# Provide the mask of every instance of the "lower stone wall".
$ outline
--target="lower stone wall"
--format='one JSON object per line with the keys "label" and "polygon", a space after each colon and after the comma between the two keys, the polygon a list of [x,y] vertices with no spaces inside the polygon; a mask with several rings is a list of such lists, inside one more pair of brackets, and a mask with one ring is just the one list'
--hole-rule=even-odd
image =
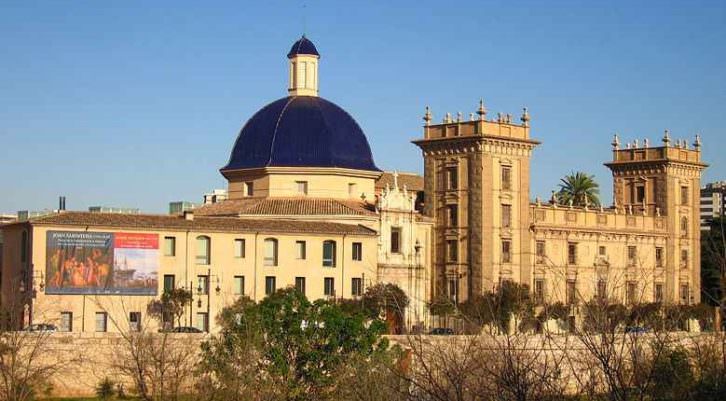
{"label": "lower stone wall", "polygon": [[[126,356],[129,349],[128,340],[118,333],[92,333],[74,334],[60,333],[46,334],[22,333],[9,335],[25,336],[22,340],[28,349],[38,355],[36,363],[51,366],[54,373],[50,378],[50,392],[42,396],[63,397],[73,397],[94,396],[96,386],[106,377],[123,385],[127,393],[133,393],[134,384],[125,380],[119,371],[118,365]],[[457,346],[471,340],[481,341],[485,348],[489,341],[493,350],[504,343],[505,336],[402,336],[387,336],[391,343],[406,349],[416,348],[421,352],[441,346],[452,347],[452,352],[461,347]],[[569,335],[533,335],[512,336],[523,349],[550,352],[557,354],[565,352],[573,356],[569,361],[584,361],[587,359],[576,357],[585,355],[586,350],[576,337]],[[201,343],[207,338],[207,334],[187,334],[176,333],[168,335],[167,339],[170,344],[199,351]],[[713,333],[693,333],[679,332],[667,334],[671,340],[688,347],[697,342],[715,338]],[[411,363],[416,367],[416,356],[414,351]],[[643,334],[642,340],[647,343],[649,334]],[[189,363],[196,365],[196,358],[189,358]],[[159,334],[157,339],[164,335]]]}
{"label": "lower stone wall", "polygon": [[[125,359],[130,360],[127,356],[130,349],[128,340],[118,333],[55,333],[49,334],[37,333],[10,333],[9,336],[24,336],[18,339],[25,344],[26,351],[21,354],[23,358],[29,358],[32,351],[37,357],[33,363],[37,366],[43,366],[53,373],[49,379],[49,392],[41,396],[60,397],[72,397],[95,396],[95,388],[106,377],[123,386],[127,394],[133,392],[134,385],[120,374],[118,366]],[[174,333],[167,336],[167,347],[184,346],[198,351],[202,342],[206,338],[206,334],[190,334]]]}

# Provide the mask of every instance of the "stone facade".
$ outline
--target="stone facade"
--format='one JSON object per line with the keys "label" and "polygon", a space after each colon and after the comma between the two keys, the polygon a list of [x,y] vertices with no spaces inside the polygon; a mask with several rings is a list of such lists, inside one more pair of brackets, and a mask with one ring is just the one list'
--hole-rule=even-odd
{"label": "stone facade", "polygon": [[529,114],[525,108],[519,123],[513,123],[511,115],[499,115],[490,121],[482,101],[475,117],[473,112],[469,120],[447,114],[441,124],[433,124],[429,109],[424,117],[424,138],[413,142],[423,150],[426,199],[424,214],[435,221],[435,256],[433,260],[433,292],[461,302],[496,287],[504,279],[529,285],[539,302],[579,302],[602,296],[626,302],[698,303],[700,299],[700,235],[698,227],[698,193],[701,172],[706,166],[700,159],[700,137],[690,149],[684,141],[672,142],[667,131],[661,147],[650,147],[647,140],[640,144],[636,141],[621,149],[617,135],[613,143],[613,160],[605,164],[613,171],[614,202],[611,208],[557,205],[555,200],[546,205],[530,199],[530,157],[538,142],[530,138]]}

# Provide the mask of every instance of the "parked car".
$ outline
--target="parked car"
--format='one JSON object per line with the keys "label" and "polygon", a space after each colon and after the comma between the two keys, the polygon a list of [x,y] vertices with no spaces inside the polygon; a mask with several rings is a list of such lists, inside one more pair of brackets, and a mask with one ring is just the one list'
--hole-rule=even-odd
{"label": "parked car", "polygon": [[627,326],[625,329],[625,333],[640,334],[646,333],[649,331],[648,328],[643,327],[639,326]]}
{"label": "parked car", "polygon": [[176,333],[203,333],[203,331],[195,327],[191,326],[177,326],[179,327],[175,327],[168,329],[162,329],[158,330],[161,332]]}
{"label": "parked car", "polygon": [[434,335],[453,335],[454,333],[453,329],[449,328],[435,328],[431,330],[429,334]]}
{"label": "parked car", "polygon": [[39,324],[32,324],[26,327],[24,330],[30,332],[54,332],[58,331],[56,326],[52,324],[41,323]]}

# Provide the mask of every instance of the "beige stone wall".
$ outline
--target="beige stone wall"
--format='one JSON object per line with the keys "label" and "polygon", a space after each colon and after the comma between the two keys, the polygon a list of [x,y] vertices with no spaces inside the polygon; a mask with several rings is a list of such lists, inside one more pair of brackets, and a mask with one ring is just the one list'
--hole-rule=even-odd
{"label": "beige stone wall", "polygon": [[[275,167],[260,169],[250,169],[231,172],[225,172],[229,182],[228,187],[230,199],[239,199],[247,196],[245,187],[249,181],[253,183],[253,197],[290,197],[303,196],[324,198],[349,199],[360,200],[363,194],[371,203],[375,196],[375,179],[382,173],[371,171],[331,168],[321,168],[301,167],[297,168]],[[307,195],[301,194],[298,190],[297,182],[307,182]]]}
{"label": "beige stone wall", "polygon": [[[159,250],[158,295],[163,291],[164,275],[174,275],[177,287],[193,288],[194,301],[185,314],[183,325],[195,325],[198,312],[209,312],[211,331],[216,329],[214,318],[222,308],[240,297],[234,290],[234,276],[244,276],[244,294],[255,300],[265,298],[265,276],[276,276],[276,288],[294,286],[296,277],[305,277],[307,298],[316,299],[324,297],[324,278],[333,277],[336,297],[351,298],[351,278],[375,277],[377,262],[377,242],[375,236],[296,234],[163,231],[93,227],[58,227],[34,226],[32,230],[32,262],[34,273],[33,323],[58,323],[61,312],[73,312],[73,331],[93,332],[95,328],[95,313],[105,311],[109,312],[109,320],[126,321],[130,312],[140,312],[145,316],[147,303],[156,297],[108,295],[60,295],[48,294],[40,288],[40,283],[51,278],[45,277],[46,255],[46,234],[48,230],[151,233],[159,236]],[[211,258],[209,266],[196,263],[196,240],[198,236],[208,236],[211,240]],[[278,241],[278,266],[266,266],[264,260],[264,240],[272,237]],[[322,243],[327,240],[336,241],[336,267],[322,267]],[[210,274],[209,296],[197,293],[198,277]],[[176,237],[176,251],[174,256],[164,256],[164,237]],[[16,297],[17,293],[6,275],[3,281],[3,298]],[[5,266],[18,266],[18,251],[5,252]],[[361,261],[352,260],[352,242],[361,242],[363,252]],[[296,241],[306,241],[306,260],[296,259]],[[235,257],[235,239],[245,239],[245,257]],[[8,243],[14,244],[19,239],[20,229],[14,229],[6,234]],[[109,323],[109,330],[115,329]]]}

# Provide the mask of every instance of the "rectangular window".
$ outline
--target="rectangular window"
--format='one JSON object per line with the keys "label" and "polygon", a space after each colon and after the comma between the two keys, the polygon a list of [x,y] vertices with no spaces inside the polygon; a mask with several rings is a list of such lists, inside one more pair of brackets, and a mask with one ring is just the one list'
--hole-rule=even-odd
{"label": "rectangular window", "polygon": [[655,252],[655,257],[656,267],[663,267],[663,248],[661,247],[656,247]]}
{"label": "rectangular window", "polygon": [[107,313],[105,312],[96,312],[95,317],[95,331],[98,332],[106,332],[107,330]]}
{"label": "rectangular window", "polygon": [[245,186],[245,196],[251,197],[252,195],[253,197],[254,190],[254,186],[253,182],[246,182],[244,186]]}
{"label": "rectangular window", "polygon": [[72,332],[73,316],[72,312],[61,312],[60,316],[60,320],[59,331],[64,332]]}
{"label": "rectangular window", "polygon": [[642,205],[645,200],[645,186],[642,184],[640,184],[636,186],[636,193],[635,202]]}
{"label": "rectangular window", "polygon": [[207,295],[209,292],[209,276],[205,275],[199,275],[198,278],[197,293],[203,295]]}
{"label": "rectangular window", "polygon": [[234,276],[234,287],[233,289],[234,295],[241,296],[245,294],[245,277],[243,276]]}
{"label": "rectangular window", "polygon": [[363,295],[362,284],[362,278],[352,278],[351,281],[351,293],[353,297],[358,297]]}
{"label": "rectangular window", "polygon": [[451,278],[450,280],[449,278],[449,285],[448,287],[449,297],[452,302],[457,302],[458,300],[457,287],[457,282],[455,278]]}
{"label": "rectangular window", "polygon": [[536,244],[536,263],[539,264],[544,264],[546,259],[546,245],[545,241],[537,241]]}
{"label": "rectangular window", "polygon": [[597,283],[597,298],[601,300],[606,300],[607,298],[607,281],[603,279],[599,279]]}
{"label": "rectangular window", "polygon": [[626,299],[628,304],[635,304],[637,301],[637,283],[633,281],[630,281],[626,283]]}
{"label": "rectangular window", "polygon": [[264,266],[277,266],[278,262],[278,241],[272,238],[264,239]]}
{"label": "rectangular window", "polygon": [[357,185],[354,183],[349,183],[348,185],[348,189],[349,197],[353,198],[358,196],[357,191]]}
{"label": "rectangular window", "polygon": [[632,267],[637,265],[637,250],[636,246],[628,246],[627,249],[628,266]]}
{"label": "rectangular window", "polygon": [[129,315],[129,325],[130,331],[132,331],[137,332],[141,330],[141,312],[130,312]]}
{"label": "rectangular window", "polygon": [[502,166],[501,174],[502,188],[504,190],[511,190],[511,167],[507,166]]}
{"label": "rectangular window", "polygon": [[362,261],[362,243],[358,242],[354,242],[353,244],[352,242],[352,260],[357,261]]}
{"label": "rectangular window", "polygon": [[577,243],[573,243],[571,242],[569,243],[568,244],[568,264],[573,265],[577,264]]}
{"label": "rectangular window", "polygon": [[510,228],[511,226],[511,205],[502,205],[502,214],[501,219],[502,219],[501,223],[503,228]]}
{"label": "rectangular window", "polygon": [[391,230],[390,245],[390,249],[391,253],[400,253],[400,245],[401,229],[398,227],[392,227]]}
{"label": "rectangular window", "polygon": [[196,317],[196,328],[204,332],[207,332],[209,328],[208,325],[208,314],[205,312],[197,312]]}
{"label": "rectangular window", "polygon": [[175,256],[176,248],[176,238],[171,236],[169,236],[164,238],[164,256]]}
{"label": "rectangular window", "polygon": [[175,287],[175,275],[164,275],[164,293],[172,291]]}
{"label": "rectangular window", "polygon": [[307,195],[308,193],[308,182],[306,181],[296,181],[296,190],[299,195]]}
{"label": "rectangular window", "polygon": [[210,255],[211,239],[206,236],[198,236],[196,242],[197,242],[197,246],[196,263],[203,265],[210,265]]}
{"label": "rectangular window", "polygon": [[688,205],[689,203],[689,191],[687,186],[682,186],[681,189],[681,204],[684,205]]}
{"label": "rectangular window", "polygon": [[265,294],[269,296],[273,294],[276,290],[276,277],[274,276],[266,276],[265,279]]}
{"label": "rectangular window", "polygon": [[680,287],[680,302],[685,305],[689,304],[690,295],[689,292],[689,286],[686,282],[686,284],[682,284]]}
{"label": "rectangular window", "polygon": [[451,227],[457,227],[458,225],[458,209],[457,205],[449,205],[448,207],[447,205],[447,210],[448,226]]}
{"label": "rectangular window", "polygon": [[540,305],[545,303],[545,289],[544,287],[545,283],[544,279],[535,279],[534,285],[535,293],[535,303]]}
{"label": "rectangular window", "polygon": [[567,280],[566,289],[566,300],[568,304],[572,305],[576,303],[576,296],[577,298],[576,289],[576,281],[574,280]]}
{"label": "rectangular window", "polygon": [[446,179],[447,189],[450,190],[454,190],[458,189],[458,176],[457,167],[451,167],[446,170]]}
{"label": "rectangular window", "polygon": [[295,287],[298,291],[304,295],[306,294],[306,278],[304,277],[296,277],[295,280]]}
{"label": "rectangular window", "polygon": [[336,243],[333,241],[323,241],[323,259],[322,263],[323,267],[336,267]]}
{"label": "rectangular window", "polygon": [[324,280],[324,295],[332,297],[335,296],[334,279],[335,278],[329,277],[325,277]]}
{"label": "rectangular window", "polygon": [[304,241],[296,241],[296,259],[301,260],[305,260],[306,258],[306,242]]}
{"label": "rectangular window", "polygon": [[680,264],[681,268],[685,269],[688,268],[689,258],[687,249],[682,249],[681,252],[681,257]]}
{"label": "rectangular window", "polygon": [[607,255],[607,251],[605,246],[599,246],[598,249],[598,255],[601,257],[606,257]]}
{"label": "rectangular window", "polygon": [[458,241],[456,240],[448,240],[447,243],[447,258],[449,262],[457,262],[458,260]]}
{"label": "rectangular window", "polygon": [[245,258],[246,250],[246,243],[245,239],[236,239],[234,240],[235,252],[235,257],[238,258]]}
{"label": "rectangular window", "polygon": [[511,241],[507,240],[503,240],[502,243],[502,263],[511,263]]}
{"label": "rectangular window", "polygon": [[654,301],[660,303],[664,302],[663,301],[663,284],[661,283],[656,283],[654,287]]}

